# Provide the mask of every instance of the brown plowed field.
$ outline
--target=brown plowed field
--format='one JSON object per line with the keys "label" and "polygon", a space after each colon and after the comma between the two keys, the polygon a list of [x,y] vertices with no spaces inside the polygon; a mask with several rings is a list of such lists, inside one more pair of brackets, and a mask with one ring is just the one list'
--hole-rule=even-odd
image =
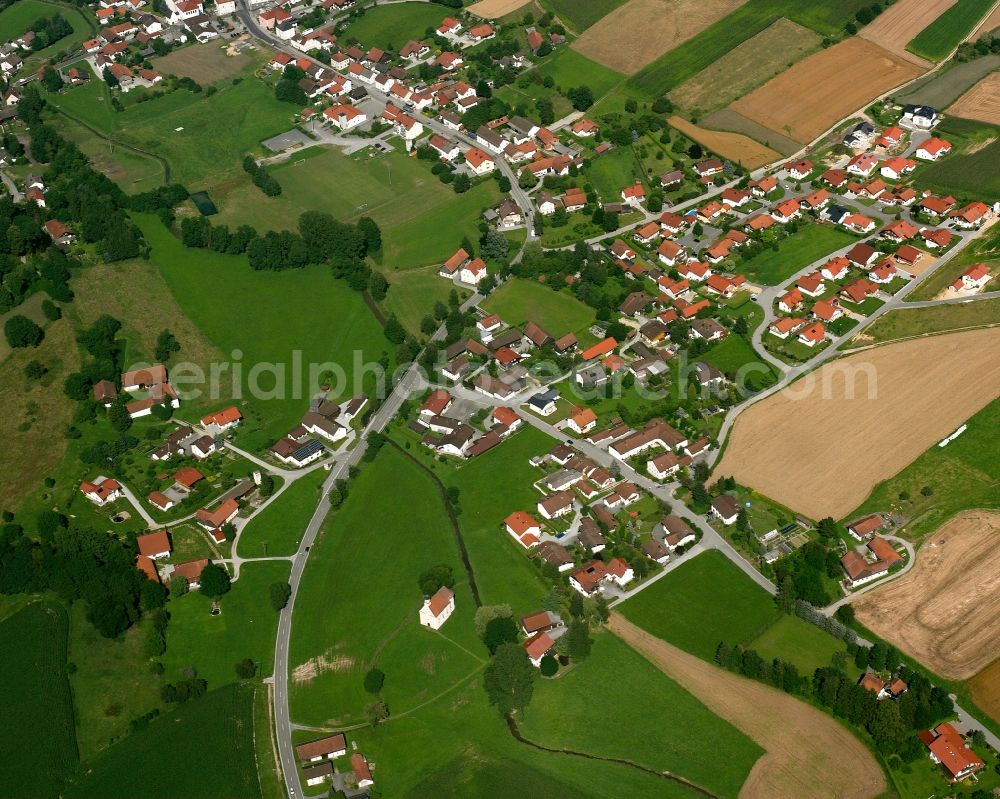
{"label": "brown plowed field", "polygon": [[571,46],[588,58],[627,75],[632,75],[665,53],[670,51],[744,4],[748,0],[629,0],[586,30]]}
{"label": "brown plowed field", "polygon": [[865,626],[944,677],[959,680],[971,677],[996,658],[1000,647],[1000,512],[972,511],[955,517],[929,536],[916,554],[916,564],[909,573],[882,587],[861,595],[853,603],[857,617]]}
{"label": "brown plowed field", "polygon": [[927,68],[931,66],[928,62],[905,50],[906,45],[958,0],[901,0],[888,8],[872,22],[861,29],[858,35],[905,59],[912,61],[922,67]]}
{"label": "brown plowed field", "polygon": [[1000,394],[1000,328],[990,328],[912,340],[883,346],[831,362],[779,392],[751,406],[736,419],[724,456],[713,472],[717,476],[732,476],[777,501],[812,518],[843,517],[866,499],[876,484],[896,474]]}
{"label": "brown plowed field", "polygon": [[853,37],[813,54],[776,76],[759,88],[731,104],[733,110],[781,134],[806,144],[841,119],[849,115],[883,93],[916,77],[924,71],[921,67],[866,40]]}
{"label": "brown plowed field", "polygon": [[976,705],[983,710],[995,721],[1000,723],[1000,660],[997,660],[974,677],[969,682],[970,693]]}
{"label": "brown plowed field", "polygon": [[673,116],[668,119],[669,124],[690,138],[724,158],[740,164],[746,169],[754,169],[781,159],[780,153],[744,135],[737,133],[710,130],[698,126],[678,116]]}
{"label": "brown plowed field", "polygon": [[981,80],[964,94],[947,110],[950,115],[987,122],[996,125],[1000,125],[1000,73],[994,72]]}
{"label": "brown plowed field", "polygon": [[867,799],[878,796],[887,790],[883,772],[865,746],[844,727],[820,711],[776,689],[721,669],[697,658],[651,635],[616,613],[611,616],[608,628],[706,705],[712,712],[735,726],[766,750],[754,766],[740,792],[740,799],[771,799],[775,797],[795,797],[799,799]]}

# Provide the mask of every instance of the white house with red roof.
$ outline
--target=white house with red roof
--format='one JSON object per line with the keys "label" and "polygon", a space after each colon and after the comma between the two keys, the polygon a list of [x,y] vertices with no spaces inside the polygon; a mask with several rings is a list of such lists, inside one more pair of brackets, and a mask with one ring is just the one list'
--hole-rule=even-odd
{"label": "white house with red roof", "polygon": [[477,147],[471,147],[465,154],[465,159],[467,164],[474,173],[479,176],[491,173],[495,170],[496,166],[495,162],[491,156],[481,149]]}
{"label": "white house with red roof", "polygon": [[426,598],[419,612],[420,625],[437,630],[445,623],[455,610],[455,597],[453,591],[445,586],[441,586],[431,598]]}
{"label": "white house with red roof", "polygon": [[95,482],[84,481],[80,486],[80,491],[91,501],[100,507],[124,497],[124,493],[120,484],[115,479],[99,477]]}
{"label": "white house with red roof", "polygon": [[646,201],[646,193],[644,187],[639,181],[632,185],[623,188],[621,192],[621,198],[625,204],[637,207]]}
{"label": "white house with red roof", "polygon": [[914,156],[919,159],[929,161],[935,161],[949,153],[952,148],[950,143],[946,140],[934,137],[931,137],[918,146],[915,151]]}
{"label": "white house with red roof", "polygon": [[798,335],[798,341],[808,347],[814,347],[815,345],[824,341],[826,337],[826,330],[824,325],[820,322],[814,322],[801,330]]}
{"label": "white house with red roof", "polygon": [[220,432],[231,429],[239,425],[242,420],[242,413],[234,406],[230,406],[214,413],[202,417],[201,422],[204,427],[214,427],[216,432]]}
{"label": "white house with red roof", "polygon": [[975,263],[968,269],[950,286],[957,291],[980,291],[990,280],[990,272],[985,263]]}
{"label": "white house with red roof", "polygon": [[607,565],[606,569],[609,580],[614,583],[623,588],[634,579],[634,572],[631,566],[626,562],[618,558],[613,558]]}
{"label": "white house with red roof", "polygon": [[487,277],[488,273],[486,265],[480,258],[475,258],[463,266],[459,272],[459,280],[463,283],[470,285],[477,285]]}
{"label": "white house with red roof", "polygon": [[507,532],[523,547],[527,549],[537,544],[540,539],[541,532],[539,523],[530,515],[522,511],[514,511],[504,521]]}
{"label": "white house with red roof", "polygon": [[359,109],[351,105],[343,104],[327,107],[323,112],[324,120],[333,127],[343,131],[349,130],[363,124],[367,121],[367,115]]}

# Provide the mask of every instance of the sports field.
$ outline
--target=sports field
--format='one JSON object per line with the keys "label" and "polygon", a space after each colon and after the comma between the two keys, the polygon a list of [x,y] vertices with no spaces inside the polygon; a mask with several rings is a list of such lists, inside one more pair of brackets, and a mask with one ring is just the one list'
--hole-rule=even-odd
{"label": "sports field", "polygon": [[884,92],[921,74],[922,68],[863,39],[849,38],[807,57],[749,94],[730,104],[733,110],[777,132],[804,143],[810,141],[839,120]]}
{"label": "sports field", "polygon": [[930,61],[938,61],[946,56],[970,33],[994,4],[993,0],[958,0],[947,9],[908,43],[907,48],[913,53]]}
{"label": "sports field", "polygon": [[779,160],[782,154],[746,136],[738,133],[711,130],[693,124],[677,116],[673,116],[668,119],[670,125],[722,157],[731,160],[747,169],[753,169]]}
{"label": "sports field", "polygon": [[0,622],[0,678],[4,687],[0,695],[0,745],[4,754],[0,759],[0,782],[5,796],[15,799],[59,795],[64,779],[75,769],[78,758],[74,728],[73,701],[66,669],[67,617],[62,605],[52,601],[36,601]]}
{"label": "sports field", "polygon": [[703,114],[724,106],[745,94],[819,47],[822,38],[810,29],[784,18],[779,18],[769,27],[742,43],[669,93],[669,99],[679,107]]}
{"label": "sports field", "polygon": [[573,45],[580,53],[621,73],[631,75],[724,17],[743,4],[747,0],[629,0],[587,29]]}
{"label": "sports field", "polygon": [[302,534],[308,523],[319,500],[319,489],[327,474],[321,468],[299,478],[272,501],[270,505],[253,518],[241,532],[237,545],[237,552],[242,557],[257,557],[291,555],[295,554]]}
{"label": "sports field", "polygon": [[414,3],[405,3],[367,9],[362,16],[357,17],[342,31],[338,31],[338,38],[347,41],[357,40],[366,48],[377,47],[396,52],[411,40],[418,40],[426,38],[425,30],[429,27],[436,28],[448,13],[447,9],[434,4]]}
{"label": "sports field", "polygon": [[[389,346],[378,323],[357,292],[352,291],[344,281],[335,280],[323,266],[277,272],[256,272],[250,269],[245,257],[227,256],[203,250],[186,248],[153,216],[136,214],[135,218],[152,248],[151,261],[158,267],[185,315],[227,356],[227,362],[243,364],[236,385],[247,401],[241,407],[246,421],[239,434],[240,444],[252,449],[265,446],[287,433],[301,418],[312,392],[309,385],[309,364],[337,363],[350,379],[356,352],[365,361],[374,362]],[[220,394],[233,394],[233,367],[220,372]],[[344,396],[351,396],[367,388],[350,380],[339,388]],[[247,309],[253,309],[254,336],[246,336]],[[291,365],[298,356],[305,366],[298,382]]]}
{"label": "sports field", "polygon": [[1000,125],[1000,73],[994,72],[977,83],[964,94],[948,109],[948,113],[952,115],[987,122],[994,125]]}
{"label": "sports field", "polygon": [[[592,657],[560,678],[541,683],[520,729],[529,738],[549,746],[575,748],[597,754],[631,760],[652,769],[679,774],[719,796],[736,797],[755,762],[764,751],[744,735],[709,711],[704,705],[615,636],[603,632],[596,636]],[[599,725],[591,724],[596,696],[608,707],[617,708]],[[642,712],[628,713],[625,708],[637,707],[641,701]],[[717,757],[719,751],[727,753],[723,760]],[[686,734],[675,734],[682,727]]]}
{"label": "sports field", "polygon": [[957,516],[935,531],[918,550],[915,565],[909,573],[886,585],[858,597],[853,603],[857,617],[865,626],[946,678],[959,680],[971,677],[995,659],[1000,645],[1000,596],[996,590],[1000,551],[995,544],[1000,531],[1000,512],[972,511]]}
{"label": "sports field", "polygon": [[[860,30],[859,36],[899,56],[913,60],[914,56],[906,50],[906,46],[915,36],[930,25],[943,13],[955,4],[956,0],[901,0],[888,8],[871,22]],[[921,66],[929,66],[928,62],[918,58],[914,62]]]}
{"label": "sports field", "polygon": [[[743,643],[753,638],[775,619],[778,612],[771,597],[718,551],[710,550],[685,563],[650,587],[619,605],[617,610],[629,620],[656,636],[704,660],[712,661],[719,643],[724,641],[731,644]],[[740,613],[733,613],[732,608],[740,608]]]}
{"label": "sports field", "polygon": [[824,224],[809,224],[793,235],[780,240],[777,251],[766,249],[749,259],[737,263],[737,271],[747,276],[750,281],[768,285],[778,285],[803,268],[829,254],[854,242],[856,237],[839,228]]}
{"label": "sports field", "polygon": [[534,281],[510,278],[483,303],[483,308],[489,312],[499,314],[504,321],[511,325],[521,325],[530,321],[539,325],[555,339],[569,332],[579,335],[595,321],[595,312],[590,306],[586,305],[566,291],[556,291]]}
{"label": "sports field", "polygon": [[[388,444],[351,485],[346,503],[326,521],[312,550],[296,603],[290,657],[292,683],[290,697],[293,718],[300,723],[337,724],[364,721],[363,707],[372,699],[363,689],[363,675],[375,663],[386,675],[384,698],[395,714],[411,709],[480,668],[487,653],[475,637],[473,600],[458,555],[454,534],[434,482]],[[421,628],[417,617],[422,598],[417,579],[423,571],[442,562],[451,565],[455,574],[456,612],[438,634]]]}
{"label": "sports field", "polygon": [[176,799],[179,795],[195,799],[259,799],[260,790],[254,753],[253,726],[253,686],[230,685],[208,693],[203,697],[165,711],[145,729],[132,734],[89,761],[63,795],[69,799],[106,799],[113,796],[142,796],[148,799]]}
{"label": "sports field", "polygon": [[[910,341],[880,347],[828,363],[783,391],[749,407],[736,420],[724,456],[713,473],[730,476],[810,518],[842,517],[859,505],[878,483],[893,476],[936,442],[947,435],[1000,394],[1000,363],[992,354],[1000,343],[1000,329],[986,329]],[[870,452],[882,453],[878,459],[868,458]]]}

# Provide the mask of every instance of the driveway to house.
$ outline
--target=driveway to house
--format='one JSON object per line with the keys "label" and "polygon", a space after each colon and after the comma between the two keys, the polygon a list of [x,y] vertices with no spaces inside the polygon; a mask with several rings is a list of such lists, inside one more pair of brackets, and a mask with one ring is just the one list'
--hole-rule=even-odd
{"label": "driveway to house", "polygon": [[23,193],[19,191],[15,182],[6,172],[0,170],[0,180],[10,193],[14,203],[19,203],[23,201],[24,197]]}
{"label": "driveway to house", "polygon": [[124,483],[119,480],[118,482],[125,497],[144,521],[150,529],[155,529],[164,525],[157,524],[146,510],[132,491]]}

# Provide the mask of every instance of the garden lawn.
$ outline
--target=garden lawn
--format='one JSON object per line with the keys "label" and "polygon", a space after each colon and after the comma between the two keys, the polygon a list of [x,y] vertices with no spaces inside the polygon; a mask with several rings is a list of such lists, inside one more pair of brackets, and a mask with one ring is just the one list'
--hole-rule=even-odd
{"label": "garden lawn", "polygon": [[939,61],[948,55],[968,34],[994,4],[994,0],[958,0],[955,4],[946,10],[907,44],[907,49],[916,54],[931,61]]}
{"label": "garden lawn", "polygon": [[638,180],[642,181],[645,177],[631,147],[617,147],[590,161],[586,171],[586,175],[601,199],[606,202],[621,202],[621,190]]}
{"label": "garden lawn", "polygon": [[482,304],[487,312],[499,314],[504,321],[511,325],[522,325],[530,320],[539,325],[554,338],[558,338],[570,331],[578,335],[586,330],[595,320],[595,311],[567,292],[554,290],[540,283],[511,277]]}
{"label": "garden lawn", "polygon": [[770,367],[763,362],[750,343],[742,335],[732,334],[718,343],[712,345],[705,353],[702,358],[715,366],[726,374],[735,373],[743,366],[753,363],[762,364],[767,372],[771,372]]}
{"label": "garden lawn", "polygon": [[747,277],[749,281],[769,285],[778,285],[798,271],[828,254],[855,241],[856,237],[845,231],[830,225],[811,224],[789,237],[780,240],[777,251],[766,249],[747,260],[736,261],[733,268]]}
{"label": "garden lawn", "polygon": [[[345,281],[334,279],[326,267],[316,266],[278,272],[256,272],[250,269],[245,257],[221,255],[207,250],[185,248],[153,215],[133,215],[152,248],[151,260],[158,266],[178,302],[187,315],[209,339],[226,354],[239,350],[245,400],[241,407],[245,420],[238,433],[240,443],[251,448],[263,448],[286,433],[299,422],[313,392],[307,383],[310,364],[337,363],[351,379],[353,359],[357,355],[365,362],[373,362],[389,348],[380,326],[357,292],[352,291]],[[332,387],[333,396],[351,396],[372,387],[352,379],[345,385]],[[275,364],[276,373],[268,369],[260,379],[261,391],[254,392],[250,374],[254,364]],[[303,366],[302,383],[296,383],[292,363],[298,352]],[[272,398],[267,392],[277,385],[284,389]],[[223,381],[232,384],[231,372],[222,372]]]}
{"label": "garden lawn", "polygon": [[65,85],[58,93],[49,92],[39,85],[42,94],[48,103],[72,117],[79,119],[103,131],[111,131],[116,123],[118,113],[112,108],[110,91],[104,80],[94,74],[88,63],[83,62],[77,67],[91,78],[84,83],[76,86]]}
{"label": "garden lawn", "polygon": [[369,9],[361,16],[354,19],[342,32],[338,32],[338,39],[349,42],[354,38],[366,48],[377,47],[396,52],[411,40],[426,39],[426,28],[437,27],[448,13],[448,9],[431,4],[415,3],[406,3]]}
{"label": "garden lawn", "polygon": [[867,0],[812,0],[806,3],[795,0],[750,0],[745,4],[692,38],[662,56],[629,79],[628,87],[650,97],[655,97],[671,90],[713,63],[743,42],[764,30],[782,16],[827,36],[838,34],[846,22],[852,18],[859,9],[871,5]]}
{"label": "garden lawn", "polygon": [[[755,761],[764,753],[759,746],[714,714],[700,702],[619,639],[607,633],[596,634],[591,658],[574,666],[558,679],[540,681],[520,729],[529,739],[546,746],[571,748],[602,756],[627,759],[657,771],[668,771],[682,776],[722,797],[736,797]],[[605,715],[600,725],[592,724],[595,697],[614,711]],[[717,752],[726,752],[720,760]]]}
{"label": "garden lawn", "polygon": [[190,799],[257,799],[260,795],[253,741],[253,687],[248,685],[230,685],[167,711],[141,731],[135,732],[90,761],[63,795],[70,799],[103,799],[116,796],[141,796],[145,799],[175,799],[180,796]]}
{"label": "garden lawn", "polygon": [[553,78],[558,89],[564,93],[570,89],[585,85],[591,89],[595,102],[624,80],[624,76],[617,72],[589,59],[568,47],[564,47],[543,65],[538,68],[539,73]]}
{"label": "garden lawn", "polygon": [[625,2],[625,0],[541,0],[541,4],[546,10],[551,11],[564,23],[579,34]]}
{"label": "garden lawn", "polygon": [[[874,511],[886,511],[900,506],[910,520],[905,527],[905,536],[917,542],[961,511],[969,509],[988,509],[1000,507],[1000,493],[995,489],[1000,477],[1000,438],[995,434],[1000,427],[1000,399],[996,399],[968,420],[968,429],[945,447],[932,446],[898,474],[877,486],[859,509],[844,518],[849,520]],[[899,499],[903,491],[911,498],[905,504]],[[932,492],[926,496],[921,492],[926,486]]]}
{"label": "garden lawn", "polygon": [[[474,606],[453,533],[437,484],[418,465],[387,444],[350,485],[345,503],[326,521],[313,548],[297,597],[290,656],[292,717],[299,723],[336,724],[364,722],[363,709],[373,698],[363,690],[363,675],[375,663],[386,673],[384,695],[395,716],[432,698],[480,668],[487,652],[476,638],[473,622]],[[417,579],[427,568],[443,563],[451,566],[455,577],[456,611],[440,632],[420,628],[417,615],[423,599]]]}
{"label": "garden lawn", "polygon": [[768,662],[776,658],[792,663],[802,675],[811,675],[817,668],[831,665],[834,653],[846,651],[845,644],[819,628],[795,616],[782,614],[775,622],[756,638],[749,642],[746,646],[755,650]]}
{"label": "garden lawn", "polygon": [[167,608],[171,616],[167,632],[167,652],[162,658],[166,669],[163,678],[166,683],[184,678],[184,669],[193,666],[198,676],[207,680],[210,690],[237,681],[234,665],[248,656],[258,664],[258,674],[266,677],[272,673],[278,615],[269,602],[269,586],[276,582],[287,582],[291,565],[278,561],[266,561],[258,563],[243,563],[238,581],[233,581],[231,590],[219,599],[221,615],[211,616],[212,600],[196,591],[170,601]]}
{"label": "garden lawn", "polygon": [[707,661],[712,661],[720,641],[733,645],[746,642],[772,621],[778,612],[770,596],[717,550],[709,550],[679,567],[645,590],[621,604],[618,608],[628,619],[651,633]]}
{"label": "garden lawn", "polygon": [[74,729],[73,700],[66,671],[67,615],[62,606],[49,600],[32,603],[0,622],[0,684],[4,685],[0,698],[0,750],[0,791],[8,799],[49,797],[59,795],[63,781],[75,768],[78,758]]}
{"label": "garden lawn", "polygon": [[301,537],[315,510],[319,499],[319,490],[326,476],[324,469],[316,469],[293,482],[262,511],[250,521],[240,534],[236,552],[243,558],[271,556],[294,555],[297,551]]}

